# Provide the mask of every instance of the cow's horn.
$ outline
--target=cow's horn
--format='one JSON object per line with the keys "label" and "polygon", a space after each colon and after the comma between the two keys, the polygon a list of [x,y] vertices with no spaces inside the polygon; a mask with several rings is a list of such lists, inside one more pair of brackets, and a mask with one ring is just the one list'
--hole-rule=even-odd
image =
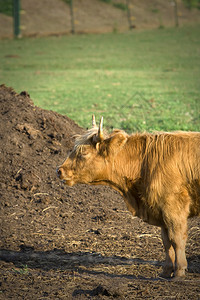
{"label": "cow's horn", "polygon": [[102,139],[103,141],[103,118],[102,116],[99,124],[99,128],[98,135],[101,141]]}
{"label": "cow's horn", "polygon": [[93,113],[92,118],[92,127],[96,127],[95,115]]}

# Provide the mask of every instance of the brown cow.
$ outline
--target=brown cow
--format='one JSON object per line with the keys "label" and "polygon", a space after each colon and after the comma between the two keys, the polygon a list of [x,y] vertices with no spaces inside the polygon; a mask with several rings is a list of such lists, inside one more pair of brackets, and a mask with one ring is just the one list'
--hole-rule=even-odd
{"label": "brown cow", "polygon": [[170,277],[174,274],[174,278],[184,277],[187,266],[187,262],[185,252],[185,248],[187,236],[187,218],[200,214],[200,133],[196,132],[148,133],[137,133],[130,135],[120,130],[115,130],[109,135],[104,135],[102,127],[102,119],[98,129],[93,119],[93,128],[76,138],[74,148],[69,154],[67,158],[64,162],[57,170],[58,175],[67,185],[72,186],[78,183],[82,183],[95,185],[99,184],[108,185],[117,190],[124,198],[129,211],[134,215],[153,225],[160,226],[162,231],[162,238],[166,254],[166,259],[162,275],[165,277]]}

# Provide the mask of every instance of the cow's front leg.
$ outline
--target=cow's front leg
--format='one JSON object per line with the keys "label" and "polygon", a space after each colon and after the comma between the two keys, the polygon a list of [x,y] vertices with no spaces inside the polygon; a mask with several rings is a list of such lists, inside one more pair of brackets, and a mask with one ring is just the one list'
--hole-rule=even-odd
{"label": "cow's front leg", "polygon": [[162,227],[161,230],[161,234],[165,250],[166,258],[163,268],[163,271],[161,275],[163,277],[170,278],[175,269],[175,252],[171,242],[169,239],[168,234],[168,232],[166,228]]}

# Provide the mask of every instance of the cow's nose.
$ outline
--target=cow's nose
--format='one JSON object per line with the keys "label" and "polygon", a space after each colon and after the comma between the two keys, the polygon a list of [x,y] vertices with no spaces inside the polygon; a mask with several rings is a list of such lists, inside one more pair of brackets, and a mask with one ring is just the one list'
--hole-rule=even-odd
{"label": "cow's nose", "polygon": [[64,172],[62,168],[58,167],[56,171],[59,178],[62,178]]}

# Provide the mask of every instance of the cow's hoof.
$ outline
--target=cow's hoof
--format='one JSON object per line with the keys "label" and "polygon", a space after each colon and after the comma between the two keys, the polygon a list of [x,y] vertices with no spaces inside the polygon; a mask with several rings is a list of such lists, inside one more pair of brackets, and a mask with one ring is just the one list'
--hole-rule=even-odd
{"label": "cow's hoof", "polygon": [[173,277],[175,281],[184,280],[185,276],[185,274],[186,268],[181,268],[183,269],[177,269],[174,274],[174,277]]}
{"label": "cow's hoof", "polygon": [[171,279],[172,275],[173,277],[174,269],[170,267],[171,268],[164,267],[162,273],[161,272],[160,277],[167,279]]}
{"label": "cow's hoof", "polygon": [[159,277],[166,279],[171,279],[172,277],[171,271],[170,273],[164,272],[163,272],[159,274]]}

